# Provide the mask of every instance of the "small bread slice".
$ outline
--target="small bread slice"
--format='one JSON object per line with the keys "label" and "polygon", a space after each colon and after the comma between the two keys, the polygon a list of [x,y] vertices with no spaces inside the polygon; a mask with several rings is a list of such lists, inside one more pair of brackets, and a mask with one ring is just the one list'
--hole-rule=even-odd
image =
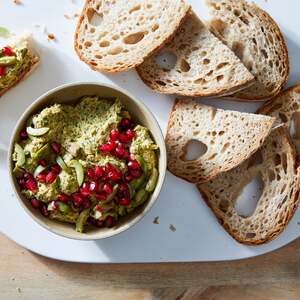
{"label": "small bread slice", "polygon": [[[189,16],[185,21],[176,34],[173,40],[161,50],[159,54],[146,59],[144,63],[137,67],[137,71],[142,80],[151,88],[161,93],[174,94],[185,96],[191,96],[206,97],[228,95],[245,88],[253,84],[255,80],[253,76],[234,53],[209,31],[201,21],[193,12]],[[176,63],[168,68],[161,66],[157,62],[158,55],[162,55],[164,53],[172,53],[176,58]]]}
{"label": "small bread slice", "polygon": [[[0,88],[0,97],[3,95],[16,85],[27,77],[36,69],[39,64],[40,60],[39,56],[37,52],[32,45],[33,43],[32,37],[30,33],[25,32],[25,33],[18,35],[13,37],[8,40],[5,40],[5,46],[15,47],[26,47],[28,50],[32,58],[31,63],[28,67],[29,68],[24,69],[9,85],[4,88]],[[4,46],[4,41],[1,41],[1,48],[3,43]]]}
{"label": "small bread slice", "polygon": [[259,109],[257,113],[268,115],[276,118],[277,122],[275,123],[282,123],[286,125],[292,131],[292,139],[297,151],[297,160],[300,161],[300,84],[298,84],[282,92],[276,97],[268,102]]}
{"label": "small bread slice", "polygon": [[[227,171],[235,167],[251,156],[262,144],[269,134],[275,119],[267,116],[231,111],[227,111],[200,104],[192,100],[184,99],[186,100],[176,100],[172,111],[169,120],[166,139],[166,143],[168,159],[168,168],[174,175],[193,183],[198,183],[207,181],[215,177],[219,174]],[[193,160],[186,160],[187,148],[189,143],[194,140],[198,141],[207,147],[206,153],[200,157]]]}
{"label": "small bread slice", "polygon": [[[220,175],[207,183],[199,184],[197,186],[203,198],[216,216],[220,223],[229,234],[240,243],[254,245],[258,245],[272,240],[282,232],[294,214],[299,202],[300,180],[300,169],[296,170],[295,154],[295,150],[291,142],[288,132],[284,126],[279,126],[273,130],[261,148],[255,155],[236,168]],[[259,175],[264,183],[263,191],[254,212],[251,216],[246,217],[238,215],[235,209],[236,200],[248,183]],[[249,201],[254,200],[250,198]]]}
{"label": "small bread slice", "polygon": [[210,12],[213,18],[210,24],[213,30],[238,56],[249,70],[256,77],[257,81],[255,84],[239,93],[232,95],[232,98],[239,100],[265,100],[273,97],[278,94],[287,81],[289,73],[289,66],[288,51],[282,34],[277,24],[268,14],[253,3],[249,4],[243,0],[238,0],[234,1],[228,0],[206,0],[210,8]]}
{"label": "small bread slice", "polygon": [[126,0],[87,0],[78,22],[77,28],[75,34],[75,49],[80,59],[87,63],[93,69],[102,72],[118,72],[128,70],[142,63],[146,57],[150,55],[161,47],[170,39],[189,12],[190,8],[183,0],[162,0],[158,1],[142,0],[134,0],[130,1]]}

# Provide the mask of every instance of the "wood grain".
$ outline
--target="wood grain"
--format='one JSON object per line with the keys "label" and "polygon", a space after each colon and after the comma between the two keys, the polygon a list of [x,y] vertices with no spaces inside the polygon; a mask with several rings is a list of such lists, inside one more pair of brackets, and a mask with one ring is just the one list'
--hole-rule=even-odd
{"label": "wood grain", "polygon": [[234,299],[262,299],[266,300],[281,299],[300,299],[300,240],[272,253],[255,258],[233,262],[162,264],[136,264],[116,265],[108,264],[104,265],[67,263],[48,259],[34,254],[20,247],[3,236],[0,236],[0,299],[7,299],[97,299],[120,300],[162,300]]}

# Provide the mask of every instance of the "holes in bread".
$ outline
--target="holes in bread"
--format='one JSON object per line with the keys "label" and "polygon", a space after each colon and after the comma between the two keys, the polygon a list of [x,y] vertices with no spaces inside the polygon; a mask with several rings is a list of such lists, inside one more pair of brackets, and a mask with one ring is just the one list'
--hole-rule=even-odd
{"label": "holes in bread", "polygon": [[219,64],[218,64],[216,68],[216,70],[219,70],[223,68],[229,64],[230,63],[224,62]]}
{"label": "holes in bread", "polygon": [[123,48],[119,46],[117,47],[115,47],[109,50],[108,53],[110,55],[117,55],[121,53],[122,51],[123,53]]}
{"label": "holes in bread", "polygon": [[255,166],[261,165],[263,162],[263,158],[261,150],[259,150],[255,152],[249,159],[247,169],[249,169]]}
{"label": "holes in bread", "polygon": [[162,86],[166,86],[167,84],[165,82],[158,80],[156,81],[155,81],[158,85]]}
{"label": "holes in bread", "polygon": [[191,69],[190,65],[185,59],[181,59],[180,66],[180,70],[183,72],[187,72]]}
{"label": "holes in bread", "polygon": [[154,59],[155,63],[162,68],[167,70],[169,71],[175,67],[177,61],[177,57],[174,52],[168,51],[161,51]]}
{"label": "holes in bread", "polygon": [[136,5],[132,8],[129,10],[129,14],[133,14],[132,13],[141,9],[141,5],[139,4],[137,5]]}
{"label": "holes in bread", "polygon": [[84,46],[86,48],[88,48],[92,46],[92,42],[90,41],[85,41]]}
{"label": "holes in bread", "polygon": [[96,29],[93,27],[90,28],[90,33],[95,33]]}
{"label": "holes in bread", "polygon": [[219,82],[224,79],[224,75],[220,75],[216,77],[216,80]]}
{"label": "holes in bread", "polygon": [[256,234],[257,233],[252,232],[248,232],[247,234],[246,232],[246,239],[251,239],[255,238]]}
{"label": "holes in bread", "polygon": [[233,12],[235,16],[239,17],[241,13],[241,11],[237,9],[234,9]]}
{"label": "holes in bread", "polygon": [[232,50],[242,61],[244,54],[244,48],[245,48],[243,44],[241,42],[235,41],[234,41],[232,45]]}
{"label": "holes in bread", "polygon": [[150,3],[149,2],[146,6],[147,9],[151,9],[152,8],[152,4]]}
{"label": "holes in bread", "polygon": [[261,52],[265,58],[266,59],[268,59],[268,54],[266,50],[265,49],[261,49]]}
{"label": "holes in bread", "polygon": [[300,112],[298,111],[296,111],[292,116],[291,120],[290,129],[290,133],[292,138],[298,140],[300,139]]}
{"label": "holes in bread", "polygon": [[264,188],[264,183],[263,181],[260,173],[257,174],[248,181],[245,186],[241,188],[241,191],[235,202],[235,209],[237,213],[240,217],[247,218],[253,215],[254,212],[257,206],[257,204],[262,195]]}
{"label": "holes in bread", "polygon": [[249,25],[249,21],[245,15],[241,16],[240,15],[240,20],[246,25],[248,26]]}
{"label": "holes in bread", "polygon": [[159,24],[154,24],[151,29],[152,31],[153,32],[154,32],[159,29]]}
{"label": "holes in bread", "polygon": [[114,40],[117,40],[121,37],[117,34],[116,34],[112,36],[113,41]]}
{"label": "holes in bread", "polygon": [[193,139],[188,142],[185,147],[185,153],[183,158],[181,158],[185,161],[193,161],[198,159],[204,155],[207,151],[208,149],[206,145],[200,141],[199,140],[195,140]]}
{"label": "holes in bread", "polygon": [[208,65],[210,62],[210,60],[208,59],[204,59],[203,62],[204,65]]}
{"label": "holes in bread", "polygon": [[225,31],[227,26],[226,23],[219,19],[213,19],[212,21],[211,19],[210,25],[215,32],[216,30],[217,35],[221,35],[219,36],[224,37]]}
{"label": "holes in bread", "polygon": [[100,14],[92,8],[89,8],[86,13],[89,24],[96,27],[100,25],[103,21],[103,15],[102,13]]}
{"label": "holes in bread", "polygon": [[125,37],[124,36],[123,42],[126,44],[136,44],[140,42],[144,38],[145,34],[144,32],[136,32],[138,33],[134,33],[129,35]]}
{"label": "holes in bread", "polygon": [[225,153],[230,146],[230,143],[226,143],[226,145],[225,143],[221,150],[221,153]]}
{"label": "holes in bread", "polygon": [[105,41],[101,41],[99,44],[99,46],[105,48],[103,47],[107,47],[110,46],[110,42],[106,40]]}

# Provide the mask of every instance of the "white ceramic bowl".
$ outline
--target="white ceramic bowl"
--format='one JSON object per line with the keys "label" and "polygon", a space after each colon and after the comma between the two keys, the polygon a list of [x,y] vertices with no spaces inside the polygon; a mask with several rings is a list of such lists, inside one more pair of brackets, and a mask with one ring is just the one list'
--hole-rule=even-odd
{"label": "white ceramic bowl", "polygon": [[[166,172],[166,150],[163,135],[158,123],[153,115],[146,106],[125,91],[107,84],[92,82],[80,82],[78,83],[73,83],[60,86],[49,91],[40,97],[26,110],[17,123],[11,139],[8,155],[8,165],[11,182],[14,190],[21,205],[30,216],[38,223],[50,231],[65,237],[82,240],[95,240],[110,237],[120,233],[136,224],[150,209],[156,200],[161,190],[164,180]],[[99,229],[95,228],[90,230],[86,233],[79,233],[75,231],[74,225],[56,222],[42,216],[40,212],[32,207],[30,203],[21,193],[15,178],[12,173],[13,165],[11,157],[14,149],[15,142],[18,141],[20,131],[25,127],[26,121],[30,116],[40,111],[44,108],[52,104],[57,103],[67,104],[74,103],[84,96],[92,96],[94,95],[106,98],[114,98],[118,97],[130,113],[135,121],[148,128],[152,134],[153,138],[159,147],[159,177],[157,185],[153,193],[147,202],[137,209],[131,214],[120,219],[115,227]]]}

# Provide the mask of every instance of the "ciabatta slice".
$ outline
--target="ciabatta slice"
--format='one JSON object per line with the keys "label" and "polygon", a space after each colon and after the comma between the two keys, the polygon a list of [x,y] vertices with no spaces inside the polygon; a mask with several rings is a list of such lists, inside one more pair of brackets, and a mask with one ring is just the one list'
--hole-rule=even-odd
{"label": "ciabatta slice", "polygon": [[145,58],[164,45],[175,32],[189,12],[190,8],[183,0],[162,0],[158,1],[142,0],[87,0],[79,19],[75,35],[75,49],[80,59],[87,63],[92,69],[105,72],[118,72],[127,70],[141,64]]}
{"label": "ciabatta slice", "polygon": [[[295,150],[291,142],[288,131],[283,125],[274,129],[261,148],[259,152],[236,168],[220,175],[207,183],[199,184],[197,186],[207,204],[211,209],[225,230],[235,239],[239,242],[245,244],[258,245],[272,240],[282,232],[294,214],[299,202],[300,181],[299,170],[296,169],[295,154]],[[238,197],[242,192],[244,187],[256,176],[260,176],[264,184],[263,190],[254,212],[251,216],[240,216],[235,209],[235,205]],[[261,156],[261,162],[255,160],[255,156],[257,157]],[[248,201],[254,201],[249,196]]]}
{"label": "ciabatta slice", "polygon": [[232,98],[243,100],[263,100],[271,98],[280,92],[287,80],[289,72],[289,66],[288,51],[282,34],[278,26],[271,16],[253,3],[248,3],[244,0],[207,0],[210,10],[212,16],[211,27],[218,36],[235,52],[252,74],[256,77],[257,81],[254,85],[240,92],[233,95]]}
{"label": "ciabatta slice", "polygon": [[[176,100],[172,111],[169,120],[166,139],[166,143],[168,159],[168,168],[174,175],[193,183],[205,182],[215,177],[220,173],[230,170],[241,163],[249,157],[260,147],[268,135],[271,129],[275,119],[267,116],[231,111],[227,111],[200,104],[195,101],[186,99],[187,100]],[[198,158],[191,160],[187,160],[186,154],[188,145],[193,140],[199,141],[207,147],[206,153]]]}
{"label": "ciabatta slice", "polygon": [[[206,97],[228,95],[245,88],[251,85],[255,81],[254,77],[247,69],[235,54],[208,30],[202,22],[193,12],[189,16],[185,21],[176,34],[173,40],[161,50],[158,54],[146,59],[144,63],[137,67],[137,71],[143,81],[151,88],[161,93],[174,94],[186,96],[201,96]],[[165,53],[172,54],[176,60],[175,64],[167,68],[159,64],[158,57]]]}

